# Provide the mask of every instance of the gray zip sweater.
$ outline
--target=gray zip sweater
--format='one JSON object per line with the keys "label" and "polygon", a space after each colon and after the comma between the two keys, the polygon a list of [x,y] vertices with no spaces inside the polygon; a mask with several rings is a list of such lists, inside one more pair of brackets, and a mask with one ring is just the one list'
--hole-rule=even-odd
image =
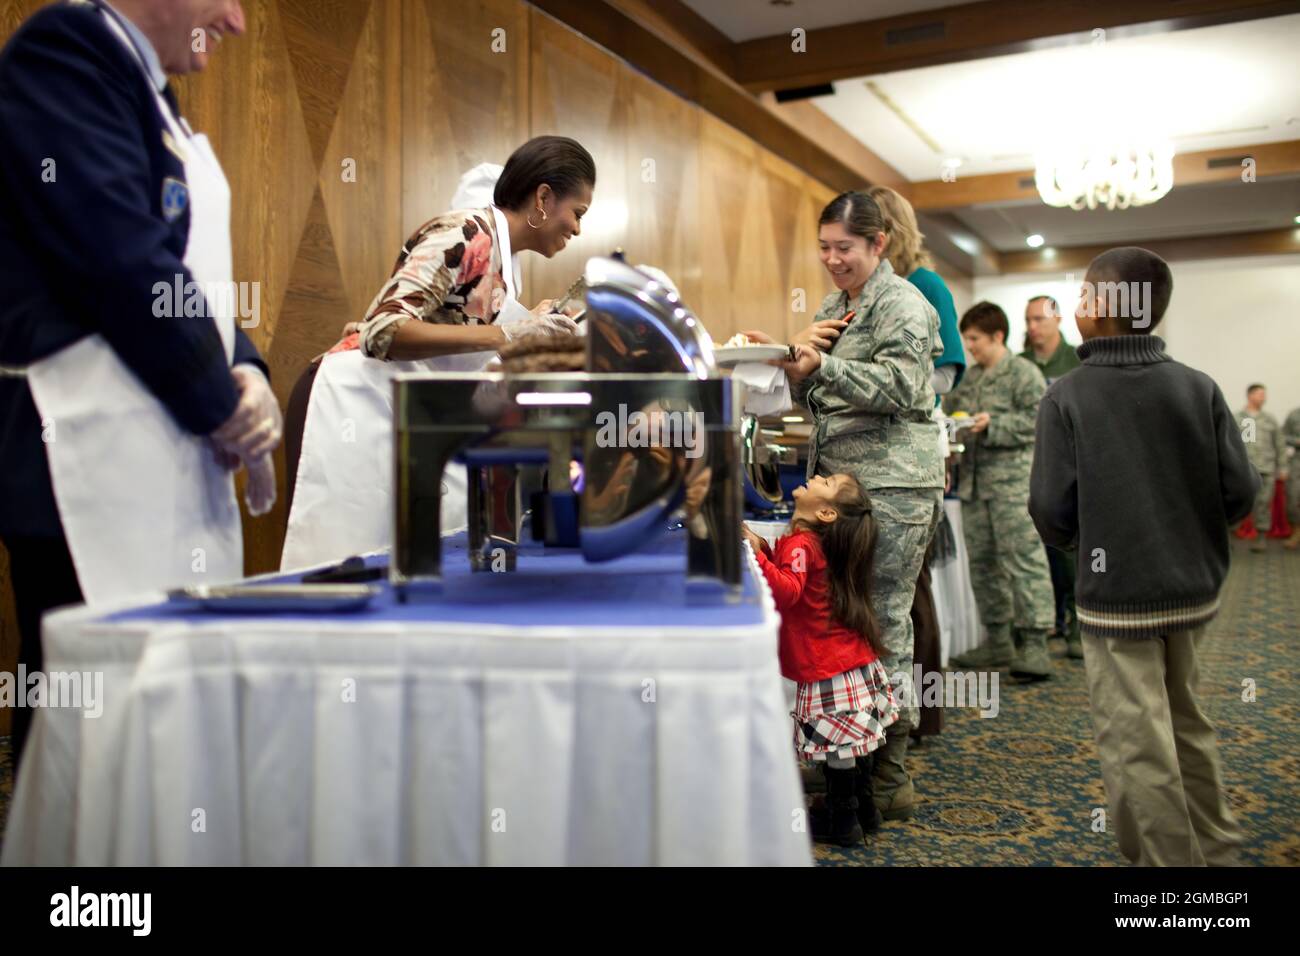
{"label": "gray zip sweater", "polygon": [[1212,378],[1170,359],[1160,338],[1134,335],[1092,339],[1078,349],[1082,366],[1050,385],[1039,406],[1028,510],[1046,544],[1077,550],[1076,604],[1081,630],[1092,635],[1150,638],[1194,627],[1211,619],[1218,610],[1219,592],[1229,565],[1228,526],[1249,513],[1260,480],[1246,453],[1237,422]]}

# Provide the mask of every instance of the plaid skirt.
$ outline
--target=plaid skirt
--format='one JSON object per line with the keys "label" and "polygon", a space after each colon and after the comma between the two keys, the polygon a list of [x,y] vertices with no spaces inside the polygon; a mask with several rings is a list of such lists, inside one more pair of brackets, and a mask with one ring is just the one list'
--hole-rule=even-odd
{"label": "plaid skirt", "polygon": [[804,760],[821,761],[831,754],[847,757],[867,756],[884,743],[886,728],[895,723],[899,715],[899,705],[885,669],[878,660],[867,665],[817,682],[798,684],[794,712],[794,741],[798,755]]}

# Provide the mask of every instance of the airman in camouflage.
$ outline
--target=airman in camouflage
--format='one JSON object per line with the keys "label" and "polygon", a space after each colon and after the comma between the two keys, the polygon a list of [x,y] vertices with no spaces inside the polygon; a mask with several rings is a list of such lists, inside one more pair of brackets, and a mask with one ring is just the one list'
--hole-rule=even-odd
{"label": "airman in camouflage", "polygon": [[1006,316],[998,306],[981,302],[964,314],[961,324],[966,351],[976,361],[959,386],[943,398],[944,410],[950,415],[965,413],[972,424],[957,433],[964,449],[959,468],[958,495],[962,502],[962,526],[968,554],[972,590],[989,642],[966,655],[951,659],[956,666],[970,668],[1008,666],[1014,677],[1034,681],[1051,676],[1046,640],[1055,616],[1054,594],[1044,548],[1027,510],[1037,408],[1046,386],[1041,372],[1032,362],[1005,349]]}
{"label": "airman in camouflage", "polygon": [[915,795],[904,764],[909,728],[917,725],[918,713],[912,681],[914,633],[910,615],[916,580],[941,513],[944,475],[936,424],[931,415],[936,398],[931,383],[934,358],[943,353],[937,313],[913,285],[895,274],[888,260],[881,260],[856,297],[839,291],[825,298],[814,321],[852,318],[809,377],[793,380],[793,396],[812,411],[815,427],[809,446],[809,475],[843,472],[853,475],[870,494],[878,533],[870,595],[886,652],[883,663],[906,695],[900,721],[889,729],[885,746],[876,753],[874,798],[888,820],[908,817]]}
{"label": "airman in camouflage", "polygon": [[1252,515],[1256,536],[1252,545],[1252,551],[1265,551],[1266,537],[1272,525],[1271,505],[1275,489],[1276,478],[1286,478],[1286,441],[1276,418],[1262,409],[1267,397],[1264,385],[1251,385],[1247,391],[1247,404],[1237,415],[1249,460],[1261,475],[1261,487],[1256,497]]}

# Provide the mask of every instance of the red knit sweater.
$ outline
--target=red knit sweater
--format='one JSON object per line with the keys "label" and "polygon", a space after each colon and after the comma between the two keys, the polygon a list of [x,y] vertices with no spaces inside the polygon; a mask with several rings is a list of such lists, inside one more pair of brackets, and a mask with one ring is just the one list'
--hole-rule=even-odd
{"label": "red knit sweater", "polygon": [[776,606],[781,615],[779,656],[782,673],[786,678],[802,683],[823,680],[876,661],[876,655],[864,636],[841,625],[834,619],[826,560],[817,535],[808,531],[795,531],[777,540],[774,553],[766,546],[755,556],[773,594]]}

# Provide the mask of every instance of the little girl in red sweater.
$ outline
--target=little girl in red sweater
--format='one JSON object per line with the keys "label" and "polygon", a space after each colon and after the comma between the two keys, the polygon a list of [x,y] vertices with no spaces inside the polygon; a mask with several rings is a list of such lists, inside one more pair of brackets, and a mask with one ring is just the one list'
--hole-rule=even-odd
{"label": "little girl in red sweater", "polygon": [[900,709],[875,646],[878,630],[869,597],[876,533],[870,498],[851,475],[816,476],[794,492],[795,508],[789,532],[778,540],[774,549],[746,526],[745,533],[774,597],[781,619],[779,655],[783,675],[798,683],[794,717],[794,739],[800,758],[822,762],[827,780],[827,808],[809,814],[814,840],[848,846],[863,840],[863,832],[878,830],[881,820],[871,792],[871,755],[884,741],[886,728],[897,720]]}

